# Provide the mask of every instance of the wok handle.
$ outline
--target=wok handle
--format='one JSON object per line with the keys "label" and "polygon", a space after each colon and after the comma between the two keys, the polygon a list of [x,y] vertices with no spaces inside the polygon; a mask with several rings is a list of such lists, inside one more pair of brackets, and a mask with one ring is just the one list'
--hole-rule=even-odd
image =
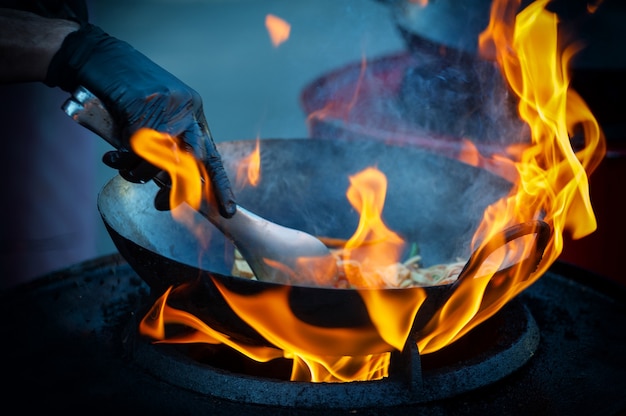
{"label": "wok handle", "polygon": [[[120,129],[109,112],[105,107],[101,100],[90,91],[83,86],[79,86],[74,92],[71,97],[67,99],[62,107],[63,111],[68,115],[76,122],[101,137],[115,148],[120,150],[124,147],[120,138]],[[224,225],[215,205],[205,200],[198,211],[204,216],[224,231]],[[152,180],[161,188],[171,188],[171,183],[166,175],[156,175]]]}
{"label": "wok handle", "polygon": [[523,223],[514,225],[502,231],[491,238],[487,243],[477,250],[473,252],[457,279],[451,288],[451,292],[456,289],[462,280],[474,277],[486,259],[495,251],[512,241],[525,235],[536,234],[534,242],[534,249],[531,254],[520,262],[524,274],[529,275],[536,270],[543,256],[546,247],[551,237],[551,230],[549,225],[545,222],[541,220],[534,220]]}
{"label": "wok handle", "polygon": [[100,136],[115,148],[119,149],[123,147],[120,138],[120,129],[116,124],[108,111],[97,97],[83,86],[79,86],[74,92],[71,97],[67,99],[62,108],[64,112],[80,125]]}
{"label": "wok handle", "polygon": [[[62,107],[63,111],[73,119],[77,123],[98,135],[110,144],[116,149],[121,149],[124,147],[121,140],[120,129],[109,112],[105,107],[101,100],[90,91],[83,86],[79,86],[74,92],[71,97],[67,99]],[[198,211],[222,230],[225,229],[219,221],[221,217],[218,212],[216,206],[205,200]],[[152,180],[161,188],[171,188],[171,183],[166,175],[156,175]]]}
{"label": "wok handle", "polygon": [[[64,112],[80,125],[97,134],[116,149],[122,149],[124,146],[120,139],[121,135],[121,130],[115,122],[113,118],[100,99],[83,86],[79,86],[74,92],[71,97],[66,100],[62,108]],[[211,219],[220,217],[217,208],[205,202],[199,212],[208,218]],[[161,188],[170,188],[171,184],[167,175],[156,175],[152,180]]]}

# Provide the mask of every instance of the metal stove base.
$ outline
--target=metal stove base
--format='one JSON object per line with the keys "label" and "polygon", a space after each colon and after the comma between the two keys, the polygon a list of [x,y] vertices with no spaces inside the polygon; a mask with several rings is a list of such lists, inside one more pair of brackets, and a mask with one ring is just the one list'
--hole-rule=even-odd
{"label": "metal stove base", "polygon": [[[421,368],[419,354],[415,347],[408,360],[402,360],[408,367],[407,374],[373,381],[342,383],[319,383],[297,382],[240,374],[207,365],[191,358],[175,346],[151,344],[143,340],[138,340],[132,353],[134,362],[159,379],[166,380],[177,386],[203,394],[244,403],[296,408],[296,409],[324,407],[338,409],[382,408],[400,405],[412,405],[449,398],[494,383],[519,369],[534,355],[540,340],[538,328],[529,310],[516,299],[499,312],[497,323],[485,333],[494,338],[493,342],[487,342],[488,348],[450,365],[436,366],[430,370]],[[510,328],[503,327],[510,322]]]}

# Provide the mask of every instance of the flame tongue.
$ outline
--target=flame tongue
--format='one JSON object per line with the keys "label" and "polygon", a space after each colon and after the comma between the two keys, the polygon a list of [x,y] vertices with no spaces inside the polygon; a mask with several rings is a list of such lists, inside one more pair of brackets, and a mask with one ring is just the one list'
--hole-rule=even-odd
{"label": "flame tongue", "polygon": [[[293,359],[292,380],[326,382],[380,379],[387,375],[391,349],[402,349],[409,335],[415,314],[426,297],[424,290],[420,288],[398,291],[368,290],[361,293],[368,313],[372,320],[371,325],[362,325],[351,327],[338,327],[314,325],[295,315],[290,306],[290,286],[273,287],[253,295],[238,293],[229,289],[217,279],[213,279],[214,284],[232,310],[276,348],[253,345],[238,341],[235,336],[224,334],[209,327],[200,319],[190,313],[168,306],[167,301],[169,296],[176,295],[176,291],[184,292],[184,285],[167,291],[144,317],[140,325],[140,333],[165,343],[203,343],[214,344],[223,343],[260,363],[281,357]],[[193,331],[174,338],[166,338],[165,329],[166,324],[183,324]],[[335,313],[358,315],[358,310],[342,310],[343,305],[335,305]],[[390,315],[397,319],[389,319]]]}
{"label": "flame tongue", "polygon": [[[538,279],[562,252],[562,233],[567,230],[575,238],[583,237],[596,229],[595,217],[590,204],[587,179],[603,158],[605,151],[604,137],[595,119],[587,106],[577,93],[569,88],[568,65],[578,46],[570,45],[560,51],[558,40],[558,20],[555,14],[546,10],[547,0],[536,1],[518,13],[520,1],[495,0],[492,5],[490,25],[480,36],[481,52],[495,58],[512,91],[519,97],[519,116],[530,126],[531,144],[522,149],[518,159],[512,161],[518,176],[509,195],[493,204],[485,210],[483,221],[474,235],[474,246],[485,244],[502,229],[534,219],[542,219],[552,228],[552,236],[543,254],[543,260],[535,272],[529,275],[519,266],[512,269],[505,281],[500,281],[491,274],[478,273],[475,278],[464,281],[426,327],[418,344],[421,353],[434,352],[455,340],[499,310],[504,304]],[[521,242],[515,246],[508,245],[507,250],[516,253],[519,258],[526,256],[527,243]],[[585,144],[576,150],[572,148],[571,135],[582,135]],[[497,265],[492,270],[499,269],[509,256],[500,255],[489,260]],[[508,161],[505,168],[510,172]]]}
{"label": "flame tongue", "polygon": [[265,24],[272,43],[274,47],[277,47],[283,43],[288,40],[290,33],[291,28],[290,24],[281,18],[271,14],[266,14]]}
{"label": "flame tongue", "polygon": [[375,168],[368,168],[349,178],[351,185],[346,194],[348,199],[352,205],[360,214],[359,224],[353,236],[348,240],[342,253],[342,259],[344,263],[344,274],[351,285],[358,287],[386,287],[381,271],[399,261],[404,242],[397,234],[386,227],[382,219],[382,213],[386,194],[387,182],[385,175]]}
{"label": "flame tongue", "polygon": [[255,187],[259,184],[261,178],[260,163],[261,165],[260,148],[260,140],[257,138],[254,151],[240,161],[237,165],[237,169],[235,181],[237,188],[241,189],[249,185]]}
{"label": "flame tongue", "polygon": [[[532,145],[524,150],[516,167],[520,178],[511,196],[494,210],[493,217],[497,214],[499,222],[509,224],[540,215],[552,226],[555,236],[554,245],[545,253],[548,257],[544,263],[547,267],[562,251],[561,234],[566,229],[575,238],[586,236],[596,229],[595,217],[591,207],[588,189],[588,177],[599,164],[605,154],[604,139],[597,122],[584,102],[576,92],[569,88],[569,62],[581,46],[574,44],[568,45],[560,52],[558,41],[558,19],[556,15],[546,10],[547,0],[541,0],[530,4],[515,17],[515,26],[505,24],[512,21],[511,13],[519,7],[519,2],[495,1],[492,7],[492,19],[489,27],[481,36],[480,42],[483,49],[495,47],[497,61],[511,88],[519,97],[518,114],[531,128]],[[573,150],[570,136],[581,135],[584,139],[584,146]],[[483,225],[492,225],[486,220]]]}

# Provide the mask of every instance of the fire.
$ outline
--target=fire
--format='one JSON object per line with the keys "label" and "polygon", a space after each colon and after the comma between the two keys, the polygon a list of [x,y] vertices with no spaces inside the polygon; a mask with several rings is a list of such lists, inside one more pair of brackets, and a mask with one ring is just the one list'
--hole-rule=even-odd
{"label": "fire", "polygon": [[[603,159],[605,148],[603,133],[582,98],[569,87],[568,64],[581,45],[558,45],[558,18],[545,8],[549,0],[538,0],[519,11],[520,1],[497,0],[492,4],[490,24],[479,38],[482,53],[495,59],[511,90],[517,95],[519,116],[530,126],[530,144],[508,148],[506,154],[484,158],[470,141],[466,143],[460,158],[468,163],[495,171],[513,182],[510,194],[486,208],[482,222],[474,234],[472,251],[486,254],[468,262],[471,275],[457,282],[446,301],[416,335],[415,341],[421,354],[433,353],[455,341],[495,313],[540,277],[562,252],[562,234],[568,232],[575,238],[585,237],[597,228],[588,193],[588,177]],[[293,312],[289,300],[294,288],[286,285],[267,288],[253,294],[242,294],[230,289],[213,276],[212,283],[233,311],[273,346],[249,345],[211,328],[192,314],[169,306],[166,301],[182,287],[169,289],[144,318],[140,327],[142,333],[161,342],[224,344],[259,362],[281,357],[293,360],[291,379],[305,381],[346,381],[379,379],[387,376],[391,351],[405,349],[416,315],[428,295],[422,287],[387,291],[378,270],[397,261],[404,243],[396,233],[386,227],[381,218],[387,185],[384,175],[375,168],[369,168],[351,177],[346,197],[361,216],[357,230],[344,246],[343,261],[357,261],[359,269],[344,267],[346,278],[358,289],[324,289],[355,291],[363,302],[370,324],[357,327],[336,327],[310,323]],[[132,138],[133,149],[172,176],[171,206],[186,202],[196,208],[204,198],[211,198],[209,182],[201,164],[179,149],[175,138],[151,131],[142,130]],[[503,243],[501,230],[537,220],[547,223],[552,231],[539,264],[530,268],[523,260],[532,259],[539,232]],[[182,324],[193,330],[183,337],[166,338],[164,327],[172,323]],[[246,164],[259,164],[260,152],[258,140],[257,147]],[[352,313],[348,310],[333,311],[338,314]]]}
{"label": "fire", "polygon": [[260,140],[257,138],[255,149],[246,157],[241,160],[238,165],[235,181],[236,185],[240,189],[247,185],[255,186],[259,185],[261,172],[260,171],[261,158],[260,151]]}
{"label": "fire", "polygon": [[[394,264],[399,261],[404,242],[397,234],[386,227],[382,220],[382,212],[386,195],[387,183],[385,175],[375,168],[369,168],[349,178],[351,185],[347,192],[347,197],[351,204],[360,214],[360,221],[354,234],[346,243],[343,257],[345,278],[355,287],[385,287],[384,277],[379,273],[384,268]],[[356,261],[357,267],[350,267],[351,260]]]}
{"label": "fire", "polygon": [[[387,376],[390,353],[393,349],[401,350],[411,329],[412,319],[425,298],[425,293],[421,288],[399,291],[368,290],[361,293],[368,312],[372,319],[372,324],[353,328],[325,327],[308,323],[299,318],[291,311],[289,300],[291,286],[272,287],[259,293],[242,295],[226,288],[220,281],[214,278],[213,282],[232,310],[275,347],[256,346],[236,341],[233,337],[214,330],[192,314],[169,306],[166,300],[178,290],[184,290],[184,285],[166,291],[141,321],[140,333],[164,343],[205,343],[212,344],[223,343],[256,361],[263,362],[282,357],[293,360],[291,380],[329,382],[378,379]],[[165,339],[165,324],[182,324],[193,330],[182,336]],[[389,315],[399,319],[388,320]]]}
{"label": "fire", "polygon": [[[554,245],[544,254],[549,256],[544,263],[544,270],[562,251],[561,237],[564,230],[570,232],[574,238],[581,238],[596,230],[596,222],[589,198],[588,177],[596,168],[605,155],[605,144],[603,135],[597,122],[588,107],[577,93],[569,87],[568,65],[572,57],[582,46],[575,44],[566,46],[559,55],[558,38],[558,20],[556,15],[546,10],[547,0],[541,0],[533,3],[519,13],[514,27],[505,26],[506,16],[511,13],[511,6],[505,2],[495,2],[492,7],[492,19],[489,27],[481,36],[481,45],[487,46],[489,42],[495,45],[497,61],[511,88],[520,97],[518,108],[520,116],[531,127],[532,145],[522,153],[521,158],[516,165],[520,179],[510,198],[502,201],[497,211],[500,223],[506,225],[543,212],[545,221],[552,225],[555,238]],[[486,215],[483,228],[493,227]],[[581,138],[581,143],[574,148],[573,141]],[[487,232],[479,230],[478,236]]]}
{"label": "fire", "polygon": [[318,119],[322,120],[327,117],[332,116],[337,116],[345,119],[346,121],[349,117],[350,113],[354,107],[361,92],[364,78],[366,74],[367,64],[366,56],[363,53],[361,60],[359,76],[356,83],[353,91],[351,91],[350,98],[346,105],[343,104],[343,100],[330,100],[326,106],[320,109],[314,111],[309,114],[306,121],[309,125],[313,120]]}
{"label": "fire", "polygon": [[161,169],[168,172],[171,180],[169,199],[172,216],[178,221],[184,224],[195,236],[201,247],[207,247],[211,237],[207,233],[205,228],[196,226],[193,210],[186,209],[181,205],[186,204],[197,211],[204,200],[213,202],[210,182],[205,166],[197,161],[193,154],[186,151],[177,139],[166,133],[162,133],[146,128],[141,128],[131,137],[131,145],[134,151]]}
{"label": "fire", "polygon": [[291,27],[289,23],[282,19],[276,16],[271,14],[267,14],[265,20],[265,24],[270,37],[272,43],[274,47],[277,47],[289,39]]}
{"label": "fire", "polygon": [[519,177],[513,161],[523,150],[523,145],[511,145],[506,150],[506,154],[494,154],[489,157],[483,156],[473,142],[467,139],[463,139],[461,145],[457,159],[469,165],[475,166],[491,172],[504,178],[513,183],[517,181]]}
{"label": "fire", "polygon": [[161,133],[147,128],[142,128],[131,138],[131,146],[135,152],[149,160],[157,167],[168,172],[171,178],[170,207],[176,207],[185,202],[195,209],[199,207],[204,197],[211,193],[204,187],[208,187],[210,182],[202,179],[208,177],[205,167],[190,153],[183,149],[177,139],[165,133]]}
{"label": "fire", "polygon": [[[474,235],[474,244],[485,244],[498,230],[533,219],[542,219],[552,228],[552,234],[537,270],[528,276],[518,270],[513,271],[506,282],[491,282],[491,275],[478,273],[474,279],[462,281],[446,305],[439,311],[422,331],[418,346],[421,353],[433,352],[461,337],[472,328],[490,317],[509,301],[539,278],[562,252],[562,235],[566,230],[575,238],[585,237],[597,228],[588,193],[588,177],[599,164],[605,153],[604,136],[588,107],[576,92],[569,88],[568,64],[581,45],[568,45],[560,51],[558,41],[558,20],[556,15],[546,9],[547,0],[535,1],[518,13],[520,2],[496,0],[492,5],[489,27],[480,36],[481,51],[487,56],[494,56],[511,89],[519,98],[518,110],[521,118],[529,125],[531,132],[531,145],[523,149],[514,163],[518,178],[510,194],[485,210],[484,219]],[[507,251],[525,252],[527,243],[507,247]],[[582,140],[574,149],[573,138]]]}
{"label": "fire", "polygon": [[[140,324],[140,332],[154,339],[165,342],[223,344],[227,345],[253,359],[260,362],[266,362],[282,356],[281,350],[264,347],[259,347],[249,346],[232,342],[230,337],[212,329],[212,328],[190,313],[173,308],[167,305],[166,300],[172,291],[171,287],[160,297],[143,319]],[[182,336],[174,340],[162,341],[166,338],[165,331],[165,325],[170,323],[175,324],[183,324],[195,330],[191,335]]]}
{"label": "fire", "polygon": [[603,2],[603,0],[599,0],[596,2],[591,2],[591,1],[587,3],[587,10],[589,14],[595,13]]}

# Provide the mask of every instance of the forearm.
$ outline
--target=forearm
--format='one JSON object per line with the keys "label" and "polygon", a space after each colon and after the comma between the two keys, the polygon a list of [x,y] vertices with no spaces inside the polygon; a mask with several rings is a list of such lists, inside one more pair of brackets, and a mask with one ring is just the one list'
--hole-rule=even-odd
{"label": "forearm", "polygon": [[44,81],[51,59],[58,50],[66,36],[79,28],[78,23],[69,20],[45,18],[32,13],[17,10],[0,8],[0,83]]}

